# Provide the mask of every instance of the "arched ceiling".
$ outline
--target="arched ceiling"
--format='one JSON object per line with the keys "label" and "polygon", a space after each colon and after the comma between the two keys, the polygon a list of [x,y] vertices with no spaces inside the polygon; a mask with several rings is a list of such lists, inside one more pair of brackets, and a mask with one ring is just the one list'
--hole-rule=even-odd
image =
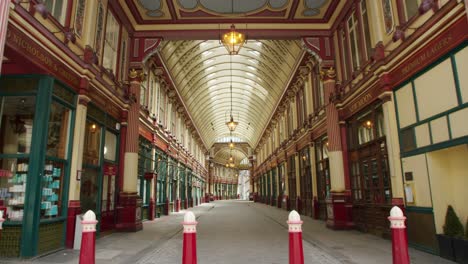
{"label": "arched ceiling", "polygon": [[164,41],[161,45],[159,54],[174,83],[176,88],[203,140],[209,149],[218,138],[231,136],[225,122],[229,121],[231,102],[230,89],[232,85],[232,111],[234,118],[239,124],[232,136],[240,138],[252,147],[256,144],[288,83],[304,53],[299,41],[293,40],[263,40],[257,41],[249,40],[241,49],[238,55],[229,55],[224,46],[217,40],[200,41],[192,40],[181,40],[177,41]]}

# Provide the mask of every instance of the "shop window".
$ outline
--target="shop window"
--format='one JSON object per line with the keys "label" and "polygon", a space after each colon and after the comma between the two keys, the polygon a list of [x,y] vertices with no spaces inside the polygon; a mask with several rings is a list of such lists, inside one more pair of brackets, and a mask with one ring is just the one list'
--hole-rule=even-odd
{"label": "shop window", "polygon": [[113,161],[116,161],[117,151],[117,135],[107,130],[106,129],[105,136],[104,156],[105,161],[106,160]]}
{"label": "shop window", "polygon": [[98,1],[97,8],[96,26],[96,30],[94,47],[97,54],[101,54],[102,37],[103,33],[104,23],[104,9],[102,1]]}
{"label": "shop window", "polygon": [[48,133],[47,150],[46,155],[63,159],[67,158],[68,149],[69,145],[69,129],[71,121],[71,110],[60,104],[56,102],[52,102],[50,110],[50,114],[48,126]]}
{"label": "shop window", "polygon": [[385,138],[384,121],[382,106],[378,105],[369,107],[370,109],[358,115],[349,122],[348,130],[349,134],[349,144],[350,154],[349,152],[352,195],[354,203],[387,204],[391,202],[391,186],[388,165],[388,157]]}
{"label": "shop window", "polygon": [[63,190],[63,179],[65,171],[64,170],[64,164],[61,162],[46,161],[42,178],[42,187],[41,192],[42,196],[41,205],[41,218],[46,219],[61,216],[62,203],[61,199]]}
{"label": "shop window", "polygon": [[[291,205],[295,205],[296,196],[297,196],[296,183],[296,171],[295,160],[295,156],[293,155],[288,158],[288,188]],[[295,206],[291,207],[295,208]]]}
{"label": "shop window", "polygon": [[101,155],[100,151],[101,143],[101,126],[95,122],[91,121],[92,120],[87,120],[86,124],[86,128],[83,155],[83,163],[85,164],[99,166],[100,164],[100,159]]}
{"label": "shop window", "polygon": [[44,0],[43,4],[44,3],[47,9],[55,19],[56,19],[63,25],[64,25],[66,16],[67,4],[68,0]]}
{"label": "shop window", "polygon": [[119,25],[116,19],[110,10],[107,15],[106,31],[104,41],[104,49],[103,64],[102,62],[103,67],[115,76],[116,74],[117,53],[119,36]]}
{"label": "shop window", "polygon": [[30,153],[33,127],[33,123],[36,104],[34,96],[9,96],[7,97],[0,97],[0,112],[1,116],[0,125],[0,132],[1,130],[0,139],[1,153],[6,154],[25,154]]}
{"label": "shop window", "polygon": [[145,180],[144,176],[146,172],[153,172],[152,165],[154,161],[152,157],[152,147],[151,142],[145,139],[140,137],[139,148],[138,171],[138,176],[137,183],[138,188],[137,193],[142,199],[145,205],[149,204],[149,197],[150,191],[148,182]]}
{"label": "shop window", "polygon": [[412,150],[416,148],[416,140],[415,135],[414,128],[410,128],[402,130],[401,130],[400,134],[401,142],[401,146],[402,152],[404,152]]}
{"label": "shop window", "polygon": [[24,209],[26,186],[28,181],[29,160],[21,158],[2,158],[0,161],[0,208],[4,213],[4,218],[7,218],[12,221],[23,221]]}
{"label": "shop window", "polygon": [[99,186],[98,182],[99,174],[99,169],[87,167],[81,175],[80,185],[80,203],[81,211],[84,212],[90,210],[97,211],[98,194]]}

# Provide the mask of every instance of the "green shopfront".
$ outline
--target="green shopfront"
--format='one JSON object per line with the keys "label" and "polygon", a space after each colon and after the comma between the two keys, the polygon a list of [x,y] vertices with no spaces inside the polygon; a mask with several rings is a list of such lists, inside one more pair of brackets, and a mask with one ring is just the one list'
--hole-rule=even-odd
{"label": "green shopfront", "polygon": [[70,163],[77,96],[75,92],[50,76],[34,75],[25,76],[1,76],[0,81],[0,198],[0,208],[4,213],[4,221],[0,242],[0,257],[29,257],[49,252],[64,247],[65,237],[68,195],[70,172]]}

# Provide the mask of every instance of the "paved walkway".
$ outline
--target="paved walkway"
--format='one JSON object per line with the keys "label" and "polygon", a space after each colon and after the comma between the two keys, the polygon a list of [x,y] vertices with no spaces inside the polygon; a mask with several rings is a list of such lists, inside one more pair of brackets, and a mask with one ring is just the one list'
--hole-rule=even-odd
{"label": "paved walkway", "polygon": [[[198,224],[197,228],[198,264],[236,264],[245,263],[278,264],[288,263],[288,234],[286,221],[288,212],[266,205],[241,201],[215,201],[217,202],[202,205],[191,209],[197,217]],[[160,218],[154,221],[144,223],[144,231],[135,233],[115,233],[97,240],[96,258],[96,264],[168,264],[181,263],[182,245],[182,228],[183,212]],[[391,242],[372,235],[366,234],[356,231],[334,231],[326,228],[324,222],[303,217],[303,241],[305,263],[315,263],[332,264],[339,263],[352,264],[391,263]],[[51,255],[27,261],[9,261],[0,259],[0,263],[32,263],[30,264],[78,263],[79,251],[63,250]],[[414,249],[410,249],[411,262],[416,264],[443,263],[454,263]]]}

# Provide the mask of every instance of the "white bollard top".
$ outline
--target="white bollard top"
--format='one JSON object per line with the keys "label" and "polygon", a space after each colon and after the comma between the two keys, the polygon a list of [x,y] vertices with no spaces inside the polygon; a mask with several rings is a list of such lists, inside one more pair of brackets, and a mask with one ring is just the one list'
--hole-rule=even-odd
{"label": "white bollard top", "polygon": [[89,210],[84,214],[83,219],[83,221],[96,221],[96,217],[95,213],[91,210]]}
{"label": "white bollard top", "polygon": [[402,217],[404,216],[402,211],[398,206],[394,206],[391,210],[390,212],[390,216],[393,217]]}
{"label": "white bollard top", "polygon": [[292,210],[289,215],[287,223],[288,224],[288,228],[290,233],[300,233],[302,232],[302,228],[301,228],[303,221],[301,221],[300,216],[297,211],[293,210]]}
{"label": "white bollard top", "polygon": [[289,215],[288,220],[290,222],[297,222],[301,221],[300,216],[297,212],[298,211],[292,210]]}
{"label": "white bollard top", "polygon": [[3,219],[3,215],[4,211],[2,210],[0,210],[0,219]]}
{"label": "white bollard top", "polygon": [[184,216],[184,223],[191,223],[196,222],[196,218],[193,212],[189,211],[187,211]]}
{"label": "white bollard top", "polygon": [[406,228],[405,224],[405,220],[406,218],[403,214],[402,210],[397,206],[395,206],[391,209],[389,218],[388,219],[390,222],[390,228],[395,229],[402,229]]}

